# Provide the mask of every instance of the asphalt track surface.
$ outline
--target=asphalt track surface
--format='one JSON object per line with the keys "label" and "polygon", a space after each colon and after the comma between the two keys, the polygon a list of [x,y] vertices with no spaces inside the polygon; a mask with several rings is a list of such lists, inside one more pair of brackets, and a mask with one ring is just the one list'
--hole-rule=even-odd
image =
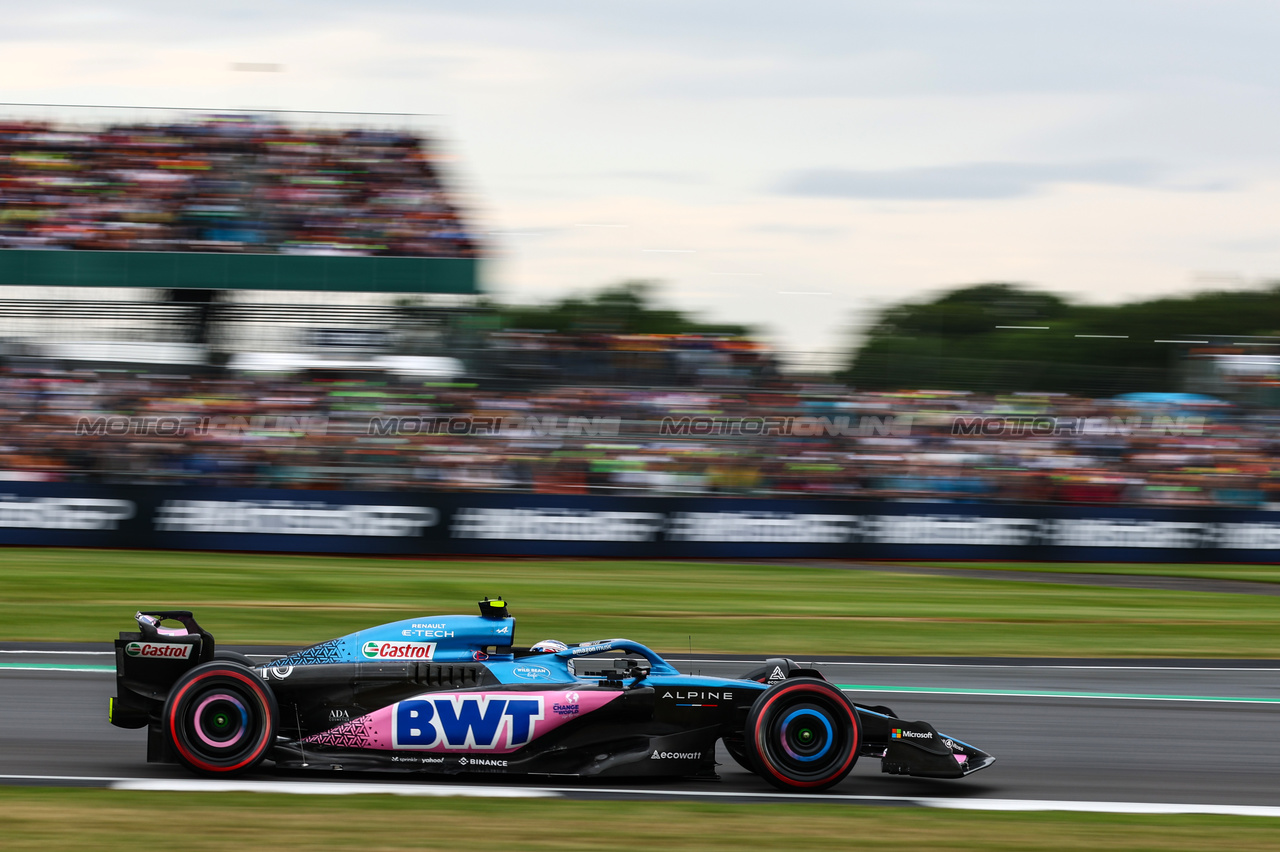
{"label": "asphalt track surface", "polygon": [[[849,777],[823,798],[858,803],[910,803],[939,797],[983,807],[1001,802],[1152,803],[1280,808],[1280,661],[1170,661],[841,658],[816,661],[831,680],[844,686],[855,702],[890,705],[903,719],[921,719],[996,756],[995,765],[959,781],[933,781],[880,774],[878,760],[862,759]],[[107,699],[115,690],[108,645],[26,645],[0,644],[0,783],[34,785],[180,784],[190,777],[178,766],[146,764],[144,731],[116,729],[106,721]],[[553,794],[585,798],[666,798],[756,801],[776,794],[766,783],[742,770],[721,750],[720,781],[625,785],[617,782],[569,784],[556,780]],[[549,781],[511,782],[486,778],[416,781],[423,793],[465,785],[483,795],[534,794]],[[330,772],[283,776],[264,768],[247,779],[268,784],[354,782],[370,785],[405,782],[405,776],[360,776]],[[682,671],[735,677],[754,666],[747,658],[676,656],[670,659]]]}

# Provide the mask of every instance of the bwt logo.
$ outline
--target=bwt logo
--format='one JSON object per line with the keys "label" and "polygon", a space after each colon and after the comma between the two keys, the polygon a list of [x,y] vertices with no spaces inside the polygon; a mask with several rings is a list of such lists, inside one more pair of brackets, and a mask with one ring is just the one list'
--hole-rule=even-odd
{"label": "bwt logo", "polygon": [[256,533],[272,535],[319,535],[408,537],[421,535],[424,528],[433,526],[439,521],[439,511],[431,507],[346,504],[330,504],[317,501],[255,500],[223,501],[201,500],[166,500],[155,512],[154,525],[156,530],[170,532]]}
{"label": "bwt logo", "polygon": [[727,435],[809,437],[831,436],[836,437],[906,437],[910,435],[912,418],[908,416],[864,416],[856,420],[848,416],[827,417],[801,416],[739,417],[735,418],[706,416],[677,418],[664,417],[659,427],[659,435],[694,436]]}
{"label": "bwt logo", "polygon": [[511,750],[528,744],[535,736],[537,723],[544,718],[542,697],[508,697],[492,695],[446,695],[423,699],[414,699],[398,702],[393,712],[392,749],[430,749],[434,748],[480,750]]}
{"label": "bwt logo", "polygon": [[1064,417],[1042,416],[1010,416],[1006,417],[958,417],[953,420],[951,434],[955,436],[986,437],[1031,437],[1070,436],[1125,437],[1134,435],[1201,436],[1205,429],[1205,418],[1201,416],[1155,416],[1146,421],[1140,417]]}
{"label": "bwt logo", "polygon": [[0,494],[0,527],[17,528],[79,530],[113,530],[118,528],[120,522],[135,517],[136,505],[131,501],[125,500],[90,498],[56,498],[50,497],[30,498],[9,494]]}
{"label": "bwt logo", "polygon": [[654,512],[600,511],[585,509],[554,509],[461,508],[454,513],[450,532],[453,538],[585,541],[654,541],[663,526],[664,515]]}

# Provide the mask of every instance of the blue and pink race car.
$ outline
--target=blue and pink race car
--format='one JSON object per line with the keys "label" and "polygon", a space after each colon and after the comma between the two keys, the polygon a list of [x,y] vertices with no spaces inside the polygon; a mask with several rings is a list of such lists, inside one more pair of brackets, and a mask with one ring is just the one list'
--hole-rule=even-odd
{"label": "blue and pink race car", "polygon": [[715,778],[717,741],[742,766],[783,790],[821,791],[841,781],[860,757],[879,758],[886,773],[956,779],[991,765],[992,756],[923,722],[900,721],[888,708],[857,705],[817,671],[777,657],[735,679],[682,674],[651,649],[625,638],[570,645],[551,640],[520,649],[514,642],[515,622],[502,601],[485,599],[478,615],[423,616],[373,627],[257,665],[242,655],[216,649],[214,639],[187,611],[139,612],[136,632],[122,632],[116,642],[117,694],[109,704],[112,725],[148,729],[147,761],[180,763],[202,775],[227,776],[249,771],[266,761],[281,769],[404,771],[426,775],[496,774],[593,778]]}

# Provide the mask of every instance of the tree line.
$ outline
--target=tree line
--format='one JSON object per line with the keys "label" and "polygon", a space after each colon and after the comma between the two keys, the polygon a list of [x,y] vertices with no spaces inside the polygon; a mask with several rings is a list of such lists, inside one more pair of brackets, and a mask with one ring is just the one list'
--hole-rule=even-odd
{"label": "tree line", "polygon": [[1206,292],[1105,306],[1074,303],[1060,296],[1006,283],[988,283],[953,290],[928,301],[904,302],[881,311],[841,377],[854,386],[881,389],[926,388],[998,391],[1031,390],[1097,395],[1135,391],[1172,391],[1180,389],[1185,355],[1191,345],[1164,341],[1204,340],[1230,344],[1219,336],[1268,336],[1280,330],[1280,285],[1245,290]]}

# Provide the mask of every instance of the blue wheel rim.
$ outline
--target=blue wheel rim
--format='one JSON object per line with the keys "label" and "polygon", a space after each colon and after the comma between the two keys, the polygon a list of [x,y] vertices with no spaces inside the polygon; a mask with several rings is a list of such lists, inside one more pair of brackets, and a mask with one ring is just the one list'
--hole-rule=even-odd
{"label": "blue wheel rim", "polygon": [[[800,762],[812,762],[820,759],[830,750],[835,738],[833,727],[825,715],[812,708],[800,708],[785,716],[780,724],[781,742],[784,750],[791,759]],[[825,730],[826,735],[821,749],[812,755],[803,755],[792,749],[788,742],[788,732],[792,723],[798,718],[810,718],[818,720]],[[797,734],[798,739],[802,738],[807,729],[802,729]]]}

